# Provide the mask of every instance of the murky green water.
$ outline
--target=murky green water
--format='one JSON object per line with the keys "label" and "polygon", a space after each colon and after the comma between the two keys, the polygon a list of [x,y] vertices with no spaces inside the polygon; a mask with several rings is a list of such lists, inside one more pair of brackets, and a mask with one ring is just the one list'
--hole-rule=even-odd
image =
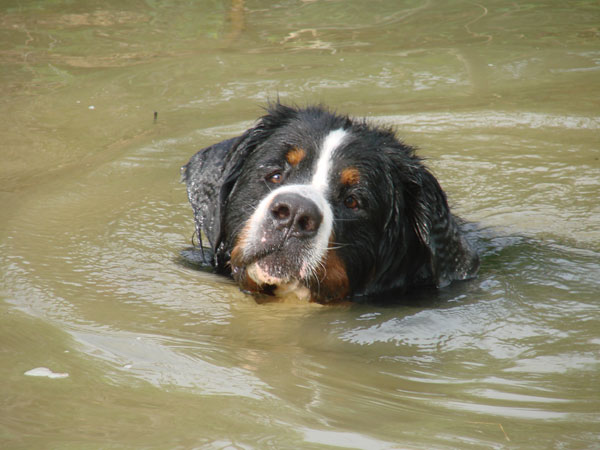
{"label": "murky green water", "polygon": [[[3,1],[0,9],[0,299],[1,446],[5,448],[597,448],[600,444],[600,5],[595,1],[562,2],[308,1],[132,1],[74,2],[60,1]],[[227,280],[191,269],[180,262],[177,253],[189,244],[194,225],[178,170],[197,149],[240,132],[262,113],[260,107],[275,97],[294,103],[325,102],[340,111],[395,125],[407,142],[419,146],[461,216],[477,223],[483,262],[479,279],[410,298],[406,306],[319,307],[314,305],[258,304]],[[43,366],[66,378],[30,377],[24,373]]]}

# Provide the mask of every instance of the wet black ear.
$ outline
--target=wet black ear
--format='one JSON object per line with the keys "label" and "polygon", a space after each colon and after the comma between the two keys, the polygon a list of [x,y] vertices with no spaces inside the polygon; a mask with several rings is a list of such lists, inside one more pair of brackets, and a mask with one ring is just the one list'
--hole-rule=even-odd
{"label": "wet black ear", "polygon": [[195,154],[181,170],[182,180],[186,182],[188,197],[194,212],[196,234],[202,246],[201,237],[203,232],[207,238],[213,252],[216,256],[223,239],[223,218],[228,200],[242,169],[244,163],[248,156],[280,126],[285,123],[295,114],[295,110],[276,103],[268,108],[268,114],[261,118],[254,127],[248,130],[238,137],[224,141],[201,150]]}
{"label": "wet black ear", "polygon": [[434,283],[439,287],[445,286],[454,280],[463,280],[473,277],[477,271],[479,264],[479,260],[477,254],[464,237],[457,219],[451,213],[447,201],[446,196],[435,177],[423,166],[419,164],[414,166],[407,185],[406,208],[406,213],[418,238],[427,251],[429,258],[429,267]]}
{"label": "wet black ear", "polygon": [[221,193],[224,183],[225,175],[228,171],[226,161],[233,159],[227,155],[238,153],[237,149],[242,142],[245,135],[224,141],[203,149],[196,153],[181,170],[183,180],[187,186],[188,198],[193,210],[197,235],[202,246],[202,231],[207,238],[214,253],[218,244],[221,231]]}

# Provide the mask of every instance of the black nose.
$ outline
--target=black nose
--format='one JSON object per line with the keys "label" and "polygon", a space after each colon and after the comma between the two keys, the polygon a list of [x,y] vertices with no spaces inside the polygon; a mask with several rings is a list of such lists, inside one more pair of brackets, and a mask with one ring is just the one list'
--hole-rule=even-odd
{"label": "black nose", "polygon": [[323,219],[323,214],[316,204],[311,200],[298,194],[292,193],[282,193],[275,196],[271,204],[270,211],[271,216],[274,221],[275,228],[279,230],[289,230],[291,236],[303,238],[310,238],[316,234]]}

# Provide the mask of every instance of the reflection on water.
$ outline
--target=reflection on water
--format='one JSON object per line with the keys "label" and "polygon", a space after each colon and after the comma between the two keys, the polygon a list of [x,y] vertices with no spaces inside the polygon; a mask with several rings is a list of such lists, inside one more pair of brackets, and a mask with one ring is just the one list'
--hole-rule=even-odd
{"label": "reflection on water", "polygon": [[[0,419],[0,435],[10,448],[89,446],[216,448],[478,448],[591,448],[599,441],[600,399],[598,391],[600,239],[598,117],[598,6],[576,3],[564,11],[557,2],[535,5],[414,2],[326,2],[202,2],[195,5],[172,1],[164,3],[107,2],[103,7],[40,2],[4,7],[0,17],[1,107],[6,123],[0,181],[0,296],[4,413]],[[396,126],[407,143],[418,145],[461,216],[474,222],[470,232],[483,256],[479,278],[441,290],[411,293],[394,306],[366,304],[341,307],[295,304],[258,304],[230,281],[181,264],[177,254],[188,245],[194,227],[178,168],[200,147],[241,132],[261,113],[260,106],[278,95],[290,102],[324,101],[339,110]],[[43,367],[63,378],[31,377],[25,373]]]}

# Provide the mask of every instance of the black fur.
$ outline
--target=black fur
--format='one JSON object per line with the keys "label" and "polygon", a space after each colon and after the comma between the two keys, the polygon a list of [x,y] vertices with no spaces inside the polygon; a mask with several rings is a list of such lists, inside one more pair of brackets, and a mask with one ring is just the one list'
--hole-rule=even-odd
{"label": "black fur", "polygon": [[[240,233],[258,204],[271,190],[264,180],[268,171],[278,168],[283,171],[285,184],[301,184],[309,181],[319,145],[330,131],[342,128],[350,133],[335,159],[360,170],[360,182],[350,187],[336,182],[335,165],[327,199],[334,213],[333,233],[337,255],[343,263],[350,289],[337,296],[335,292],[321,293],[318,280],[302,282],[310,289],[313,300],[323,302],[347,296],[372,295],[390,291],[405,291],[411,287],[430,285],[442,287],[454,280],[468,279],[475,275],[479,265],[477,255],[464,238],[457,220],[451,213],[443,190],[412,148],[399,141],[390,129],[372,126],[365,122],[334,114],[321,107],[293,108],[278,103],[269,107],[266,115],[242,135],[198,151],[182,169],[195,219],[197,236],[204,233],[214,254],[211,262],[218,273],[231,275],[230,258]],[[307,156],[296,168],[285,163],[285,152],[294,146],[306,149]],[[344,200],[350,194],[359,200],[360,208],[352,209],[344,207]]]}

